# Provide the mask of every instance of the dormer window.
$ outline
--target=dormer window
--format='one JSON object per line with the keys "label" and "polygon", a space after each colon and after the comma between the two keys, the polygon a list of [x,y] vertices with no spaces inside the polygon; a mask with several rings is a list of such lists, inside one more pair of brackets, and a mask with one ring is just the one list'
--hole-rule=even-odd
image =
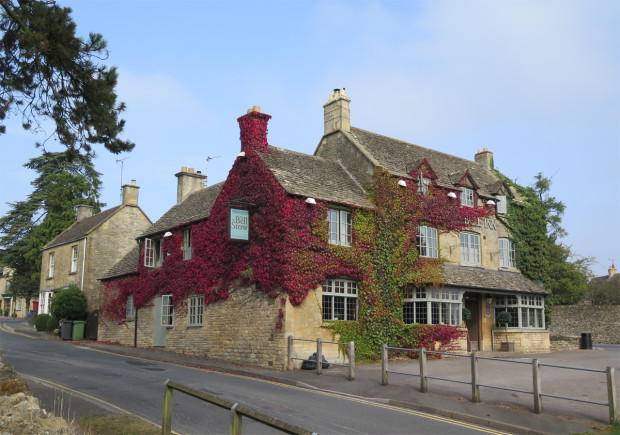
{"label": "dormer window", "polygon": [[498,214],[506,214],[507,212],[507,197],[504,195],[498,195],[496,198],[496,209]]}
{"label": "dormer window", "polygon": [[153,239],[145,238],[145,246],[144,265],[147,267],[160,267],[163,262],[162,248],[161,239]]}
{"label": "dormer window", "polygon": [[344,246],[351,246],[352,240],[352,227],[351,212],[343,210],[329,209],[327,218],[329,230],[329,243]]}
{"label": "dormer window", "polygon": [[470,207],[474,207],[474,193],[473,189],[465,187],[461,187],[461,196],[460,194],[461,201],[461,205],[463,206]]}
{"label": "dormer window", "polygon": [[431,183],[431,179],[429,178],[424,177],[420,175],[418,179],[418,193],[425,195],[428,193],[429,187]]}

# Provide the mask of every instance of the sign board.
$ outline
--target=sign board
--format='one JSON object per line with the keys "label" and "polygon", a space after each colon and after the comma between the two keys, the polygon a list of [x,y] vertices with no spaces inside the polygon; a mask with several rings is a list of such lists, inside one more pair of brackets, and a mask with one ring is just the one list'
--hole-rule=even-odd
{"label": "sign board", "polygon": [[241,209],[229,208],[229,239],[235,241],[249,241],[249,211]]}

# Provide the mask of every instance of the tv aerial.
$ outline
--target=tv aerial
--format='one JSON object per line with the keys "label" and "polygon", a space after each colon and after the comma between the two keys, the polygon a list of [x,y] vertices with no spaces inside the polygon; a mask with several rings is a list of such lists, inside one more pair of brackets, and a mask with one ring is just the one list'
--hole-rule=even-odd
{"label": "tv aerial", "polygon": [[214,156],[216,157],[207,156],[206,161],[206,169],[205,174],[204,187],[207,187],[208,174],[209,162],[214,159],[222,157],[220,156]]}

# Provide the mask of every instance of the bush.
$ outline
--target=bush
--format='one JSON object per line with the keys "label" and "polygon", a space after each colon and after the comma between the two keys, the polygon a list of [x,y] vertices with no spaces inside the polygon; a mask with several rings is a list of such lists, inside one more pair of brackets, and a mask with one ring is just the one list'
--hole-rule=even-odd
{"label": "bush", "polygon": [[590,282],[587,293],[588,299],[594,305],[620,305],[620,280],[605,280],[597,279]]}
{"label": "bush", "polygon": [[73,285],[59,291],[53,298],[50,311],[52,315],[58,319],[67,320],[85,320],[87,313],[87,303],[86,296],[77,286]]}
{"label": "bush", "polygon": [[48,331],[48,322],[51,316],[47,314],[38,314],[35,320],[35,327],[37,331]]}
{"label": "bush", "polygon": [[59,325],[59,319],[58,319],[54,316],[50,316],[47,322],[47,329],[48,331],[52,331],[58,327]]}

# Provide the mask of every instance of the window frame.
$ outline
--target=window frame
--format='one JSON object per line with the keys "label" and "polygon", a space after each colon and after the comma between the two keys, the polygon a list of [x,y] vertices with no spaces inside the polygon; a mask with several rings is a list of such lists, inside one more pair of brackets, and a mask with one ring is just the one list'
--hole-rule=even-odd
{"label": "window frame", "polygon": [[135,307],[133,301],[133,294],[131,294],[127,296],[126,305],[126,318],[131,319],[135,318]]}
{"label": "window frame", "polygon": [[416,239],[417,247],[418,252],[419,256],[427,258],[439,258],[438,239],[438,234],[436,228],[424,225],[419,225],[417,231]]}
{"label": "window frame", "polygon": [[358,317],[359,304],[358,299],[359,289],[357,281],[346,279],[337,278],[335,279],[328,279],[324,281],[322,288],[322,321],[356,321]]}
{"label": "window frame", "polygon": [[204,316],[204,296],[193,296],[189,298],[188,309],[188,326],[203,326]]}
{"label": "window frame", "polygon": [[[481,266],[481,260],[482,256],[481,253],[480,234],[471,232],[460,232],[459,238],[460,240],[460,264],[468,266]],[[463,238],[466,237],[465,244]]]}
{"label": "window frame", "polygon": [[161,308],[161,325],[170,328],[174,326],[174,307],[172,297],[172,295],[162,295]]}
{"label": "window frame", "polygon": [[513,242],[508,238],[501,237],[503,238],[498,238],[499,260],[499,264],[500,268],[512,269],[516,269],[516,264],[515,247]]}
{"label": "window frame", "polygon": [[510,294],[506,295],[498,295],[494,296],[494,324],[495,328],[506,328],[503,324],[499,325],[496,319],[498,313],[502,311],[509,311],[512,315],[512,320],[508,325],[508,329],[530,329],[543,330],[546,328],[545,323],[545,311],[544,298],[542,295],[516,294]]}
{"label": "window frame", "polygon": [[475,204],[475,196],[474,191],[473,189],[468,187],[463,186],[461,187],[460,202],[462,206],[464,206],[473,208]]}
{"label": "window frame", "polygon": [[53,278],[54,276],[54,270],[55,256],[55,252],[50,252],[49,256],[48,265],[48,279]]}
{"label": "window frame", "polygon": [[329,208],[327,216],[328,228],[328,242],[331,244],[348,247],[352,246],[352,216],[351,211],[333,208]]}
{"label": "window frame", "polygon": [[144,266],[154,268],[161,267],[163,263],[162,246],[162,238],[145,238],[144,259]]}
{"label": "window frame", "polygon": [[440,324],[460,327],[463,321],[462,316],[463,298],[464,290],[448,287],[444,287],[439,289],[420,287],[422,288],[410,287],[405,290],[403,298],[403,321],[407,324],[419,323],[424,324]]}
{"label": "window frame", "polygon": [[425,177],[421,174],[418,178],[418,193],[422,195],[426,195],[428,192],[430,188],[432,180],[429,178]]}
{"label": "window frame", "polygon": [[78,257],[78,247],[79,246],[76,245],[72,246],[72,256],[70,269],[70,273],[77,273]]}
{"label": "window frame", "polygon": [[191,239],[192,233],[191,228],[187,228],[182,231],[182,246],[181,248],[183,252],[183,261],[191,260],[193,253]]}

